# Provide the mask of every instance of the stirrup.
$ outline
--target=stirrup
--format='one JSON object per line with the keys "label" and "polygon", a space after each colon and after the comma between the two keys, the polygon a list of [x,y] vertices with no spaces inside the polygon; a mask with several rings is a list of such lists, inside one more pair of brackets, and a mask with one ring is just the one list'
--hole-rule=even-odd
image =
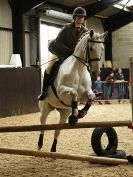
{"label": "stirrup", "polygon": [[39,100],[41,101],[45,99],[47,95],[46,92],[42,92],[38,97],[38,101]]}

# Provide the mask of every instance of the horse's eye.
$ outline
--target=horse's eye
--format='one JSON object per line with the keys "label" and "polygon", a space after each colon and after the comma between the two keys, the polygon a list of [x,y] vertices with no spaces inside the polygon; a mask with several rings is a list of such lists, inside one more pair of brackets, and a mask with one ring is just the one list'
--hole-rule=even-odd
{"label": "horse's eye", "polygon": [[90,47],[90,51],[93,51],[93,49],[94,48]]}

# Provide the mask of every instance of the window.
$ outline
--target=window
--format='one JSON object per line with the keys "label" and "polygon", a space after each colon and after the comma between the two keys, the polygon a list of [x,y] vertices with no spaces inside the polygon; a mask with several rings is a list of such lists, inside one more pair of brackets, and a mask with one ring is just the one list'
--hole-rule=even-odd
{"label": "window", "polygon": [[43,71],[46,67],[48,65],[44,63],[47,63],[49,58],[51,54],[48,50],[48,44],[50,40],[55,39],[61,28],[62,27],[59,27],[51,26],[47,24],[42,24],[41,22],[40,27],[40,55],[41,59],[40,60],[42,67]]}
{"label": "window", "polygon": [[[123,0],[119,3],[118,4],[124,5],[122,6],[126,5],[126,7],[128,7],[133,6],[133,1],[131,0]],[[127,2],[127,6],[126,4]]]}
{"label": "window", "polygon": [[124,8],[123,10],[130,11],[132,8],[133,10],[133,0],[123,0],[121,1],[115,5],[114,6],[121,9]]}

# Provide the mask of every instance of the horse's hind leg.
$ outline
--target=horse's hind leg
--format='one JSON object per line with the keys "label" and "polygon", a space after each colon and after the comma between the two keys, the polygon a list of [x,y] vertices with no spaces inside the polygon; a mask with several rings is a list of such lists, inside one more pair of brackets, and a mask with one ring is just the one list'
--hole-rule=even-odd
{"label": "horse's hind leg", "polygon": [[[59,123],[61,124],[66,123],[66,121],[71,111],[69,110],[58,109],[58,110],[60,114],[60,119]],[[54,134],[54,138],[53,143],[51,148],[51,152],[56,152],[57,142],[58,138],[60,134],[60,130],[55,130]]]}
{"label": "horse's hind leg", "polygon": [[[40,119],[41,125],[42,125],[46,124],[47,117],[48,115],[54,108],[49,105],[49,104],[45,102],[42,109],[41,110],[41,115]],[[44,130],[41,130],[39,137],[38,144],[38,149],[40,150],[42,148],[43,144]]]}

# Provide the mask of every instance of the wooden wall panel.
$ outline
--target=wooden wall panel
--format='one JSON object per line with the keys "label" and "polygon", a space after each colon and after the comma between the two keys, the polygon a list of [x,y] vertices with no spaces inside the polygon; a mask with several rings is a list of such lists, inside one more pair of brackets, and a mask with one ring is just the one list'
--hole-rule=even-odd
{"label": "wooden wall panel", "polygon": [[39,111],[38,106],[38,102],[37,97],[40,92],[41,83],[41,79],[40,75],[41,73],[39,69],[32,67],[28,67],[26,68],[0,68],[0,117],[4,117],[9,116],[18,115],[30,113],[37,112]]}

